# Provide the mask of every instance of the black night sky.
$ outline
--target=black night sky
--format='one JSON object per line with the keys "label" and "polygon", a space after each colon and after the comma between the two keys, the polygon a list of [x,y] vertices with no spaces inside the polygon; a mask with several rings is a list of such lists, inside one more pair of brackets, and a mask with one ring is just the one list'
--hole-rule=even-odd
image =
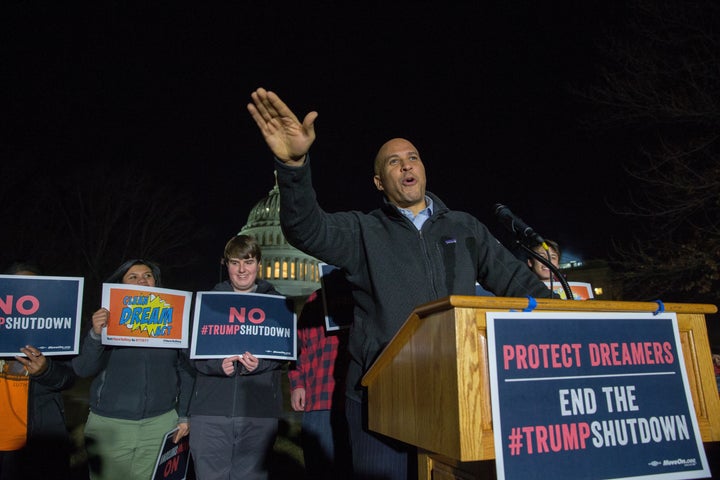
{"label": "black night sky", "polygon": [[[604,202],[624,189],[618,167],[631,149],[608,143],[580,128],[581,118],[592,109],[570,94],[571,87],[594,81],[594,46],[623,13],[606,2],[471,2],[455,5],[421,1],[409,3],[386,2],[339,6],[334,2],[296,2],[288,7],[275,2],[107,2],[43,2],[9,1],[2,5],[2,170],[6,189],[0,198],[32,196],[37,173],[24,173],[25,164],[40,164],[48,177],[101,165],[110,178],[114,169],[130,169],[192,195],[194,215],[204,230],[205,243],[198,249],[212,272],[203,282],[211,287],[225,240],[243,227],[251,207],[273,187],[272,158],[245,107],[253,90],[260,86],[276,91],[301,118],[310,110],[318,110],[317,139],[311,152],[315,184],[321,204],[329,211],[352,209],[368,211],[378,206],[379,196],[372,184],[372,159],[378,147],[389,138],[403,136],[416,143],[426,165],[429,188],[452,208],[472,212],[500,237],[506,235],[492,213],[495,203],[504,203],[542,235],[559,241],[569,256],[605,257],[610,241],[624,231]],[[42,212],[36,209],[27,215],[27,222],[43,222]],[[3,235],[3,246],[13,242],[13,235]],[[5,225],[6,232],[24,225]]]}
{"label": "black night sky", "polygon": [[[112,239],[86,232],[102,227],[106,213],[77,192],[103,192],[119,213],[145,197],[120,180],[131,172],[153,201],[145,207],[172,206],[189,197],[180,227],[193,241],[182,254],[155,245],[151,251],[162,253],[164,287],[192,291],[211,290],[222,270],[219,264],[225,242],[245,225],[251,208],[274,187],[273,159],[245,106],[258,86],[275,91],[300,117],[317,110],[317,139],[311,150],[314,182],[320,204],[328,211],[352,210],[369,211],[379,206],[380,196],[372,182],[372,163],[378,147],[392,137],[406,137],[418,147],[427,171],[429,189],[453,209],[471,212],[508,246],[510,237],[494,216],[494,204],[503,203],[541,235],[561,243],[564,258],[609,259],[613,243],[626,241],[635,226],[612,212],[607,202],[620,202],[635,186],[621,168],[639,155],[635,132],[601,131],[585,121],[600,114],[600,106],[582,102],[575,91],[600,82],[598,47],[624,28],[629,3],[609,0],[400,1],[370,2],[236,0],[232,1],[2,0],[0,8],[0,266],[45,253],[47,275],[85,276],[85,317],[99,305],[100,284],[122,260],[140,256],[117,248],[126,236],[142,240],[143,231],[133,224]],[[85,252],[67,248],[66,238],[81,246],[84,237],[98,241]],[[57,205],[82,205],[83,211],[62,211]]]}

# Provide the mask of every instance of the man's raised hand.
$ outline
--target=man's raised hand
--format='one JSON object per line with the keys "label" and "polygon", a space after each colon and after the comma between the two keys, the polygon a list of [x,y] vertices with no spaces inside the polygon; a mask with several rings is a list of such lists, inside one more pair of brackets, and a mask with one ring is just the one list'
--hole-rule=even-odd
{"label": "man's raised hand", "polygon": [[298,166],[302,164],[308,151],[315,138],[314,122],[319,114],[315,111],[309,112],[301,124],[297,117],[283,101],[274,92],[259,88],[251,94],[252,102],[247,105],[248,110],[261,132],[273,154],[281,161],[289,165]]}

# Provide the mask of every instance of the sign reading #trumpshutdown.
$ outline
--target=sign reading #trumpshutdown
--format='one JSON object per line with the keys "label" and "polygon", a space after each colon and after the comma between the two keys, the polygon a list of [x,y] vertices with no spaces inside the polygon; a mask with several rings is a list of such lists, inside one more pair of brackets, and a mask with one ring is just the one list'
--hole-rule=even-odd
{"label": "sign reading #trumpshutdown", "polygon": [[653,479],[673,480],[711,477],[685,368],[676,313],[584,312],[486,312],[495,454],[498,480],[527,480],[535,479],[572,480]]}
{"label": "sign reading #trumpshutdown", "polygon": [[0,357],[11,357],[15,355],[23,355],[19,350],[26,345],[33,345],[46,356],[75,354],[79,353],[79,341],[81,325],[82,296],[84,279],[77,277],[57,277],[33,275],[29,276],[17,275],[0,275]]}
{"label": "sign reading #trumpshutdown", "polygon": [[297,347],[297,320],[292,301],[286,297],[275,295],[248,293],[212,291],[208,292],[197,292],[194,316],[192,341],[190,352],[190,359],[200,359],[223,358],[249,352],[257,357],[284,360],[295,360]]}
{"label": "sign reading #trumpshutdown", "polygon": [[102,331],[102,344],[138,347],[187,348],[189,344],[189,333],[190,311],[192,293],[182,291],[136,285],[116,284],[103,284],[103,306],[111,312],[107,327]]}

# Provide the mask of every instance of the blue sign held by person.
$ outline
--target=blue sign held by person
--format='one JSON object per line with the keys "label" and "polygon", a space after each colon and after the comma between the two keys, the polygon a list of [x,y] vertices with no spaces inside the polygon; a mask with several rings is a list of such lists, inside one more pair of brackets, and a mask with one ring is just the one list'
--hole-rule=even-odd
{"label": "blue sign held by person", "polygon": [[20,348],[32,344],[46,356],[75,354],[79,353],[79,341],[81,325],[83,278],[75,277],[60,277],[28,275],[0,275],[0,357],[7,356],[21,355]]}
{"label": "blue sign held by person", "polygon": [[296,356],[297,340],[297,322],[291,301],[283,296],[263,294],[211,291],[209,292],[197,292],[190,357],[194,359],[221,358],[242,354],[247,351],[260,358],[266,358],[294,360]]}

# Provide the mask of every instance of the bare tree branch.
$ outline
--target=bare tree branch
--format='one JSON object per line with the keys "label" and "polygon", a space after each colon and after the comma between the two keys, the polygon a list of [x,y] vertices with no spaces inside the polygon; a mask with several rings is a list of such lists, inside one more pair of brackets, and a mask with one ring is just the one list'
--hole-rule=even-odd
{"label": "bare tree branch", "polygon": [[702,0],[685,2],[637,0],[631,3],[630,13],[623,28],[610,32],[606,42],[600,46],[601,58],[597,82],[587,88],[575,88],[576,95],[594,106],[594,114],[589,117],[586,126],[599,134],[631,136],[639,153],[623,167],[634,186],[625,199],[616,199],[611,206],[615,212],[635,219],[635,240],[629,244],[615,244],[613,265],[621,271],[621,278],[626,287],[626,295],[646,299],[666,294],[689,300],[700,298],[720,287],[720,118],[720,6],[715,2]]}

